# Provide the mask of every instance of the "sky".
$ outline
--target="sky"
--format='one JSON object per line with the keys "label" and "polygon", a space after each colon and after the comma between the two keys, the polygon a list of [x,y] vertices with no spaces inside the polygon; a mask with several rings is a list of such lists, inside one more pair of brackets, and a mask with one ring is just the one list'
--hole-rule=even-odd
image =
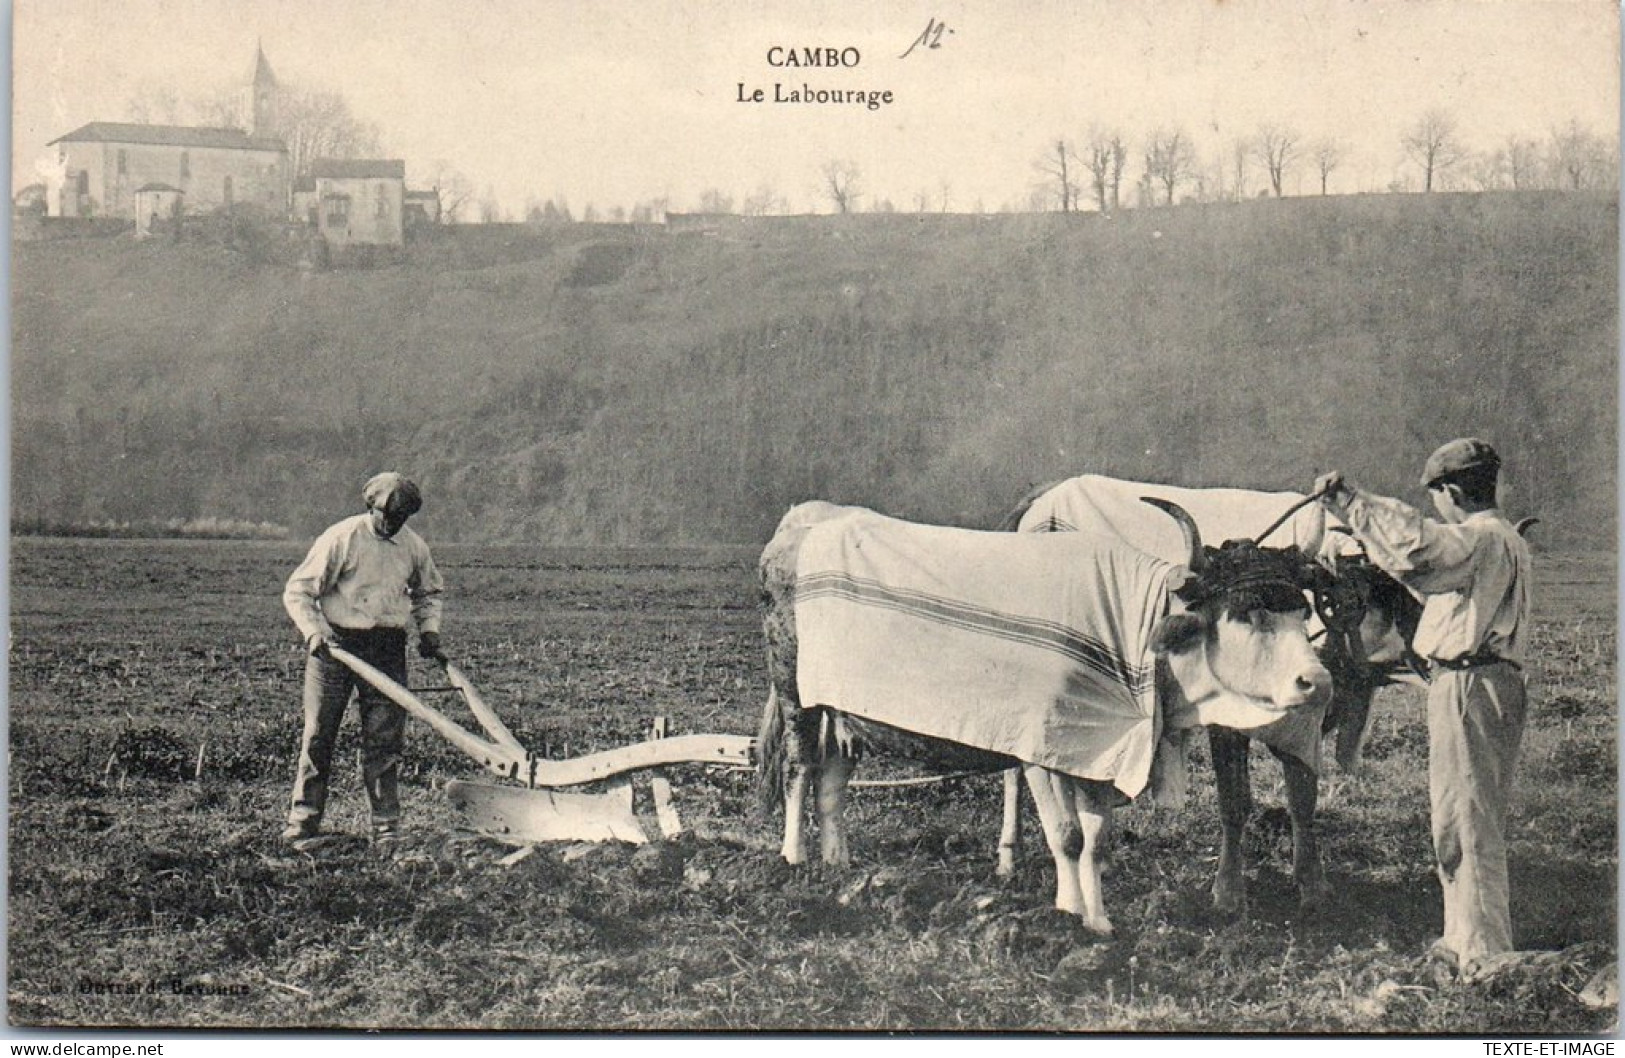
{"label": "sky", "polygon": [[[1515,135],[1542,138],[1571,120],[1613,140],[1619,128],[1619,7],[1608,0],[1116,0],[613,0],[12,0],[13,188],[36,181],[50,141],[88,122],[129,120],[131,99],[164,87],[185,98],[248,85],[259,45],[282,84],[337,92],[379,132],[387,157],[405,159],[409,187],[429,186],[441,164],[452,166],[516,220],[528,204],[561,200],[578,216],[664,197],[672,210],[695,210],[708,190],[735,202],[767,189],[794,212],[829,212],[820,172],[833,161],[856,167],[860,209],[878,204],[962,211],[1025,208],[1044,177],[1037,162],[1060,139],[1081,146],[1095,127],[1119,129],[1135,148],[1156,129],[1185,129],[1203,161],[1218,166],[1233,142],[1269,123],[1295,129],[1302,142],[1335,137],[1346,157],[1329,181],[1332,192],[1379,191],[1418,177],[1400,141],[1430,107],[1450,113],[1466,146],[1489,149]],[[857,64],[833,69],[773,66],[772,49],[837,48]],[[802,89],[893,93],[887,105],[774,102]],[[1288,173],[1287,193],[1319,189],[1307,160]],[[766,102],[739,101],[761,88]]]}

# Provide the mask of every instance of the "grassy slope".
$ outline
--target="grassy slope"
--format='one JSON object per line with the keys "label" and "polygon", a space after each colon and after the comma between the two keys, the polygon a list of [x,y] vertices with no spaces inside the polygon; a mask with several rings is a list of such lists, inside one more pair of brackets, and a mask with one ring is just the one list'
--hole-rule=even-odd
{"label": "grassy slope", "polygon": [[1404,491],[1425,453],[1444,436],[1469,431],[1495,438],[1512,458],[1510,508],[1544,515],[1550,544],[1595,546],[1613,541],[1617,204],[1611,196],[1531,194],[1308,199],[1081,216],[879,216],[764,220],[709,234],[604,226],[446,230],[401,266],[315,274],[204,243],[69,242],[19,245],[14,256],[14,517],[60,519],[218,516],[275,520],[308,532],[353,506],[357,481],[386,462],[413,470],[431,491],[423,527],[438,539],[748,542],[763,539],[786,504],[816,495],[944,522],[984,523],[1032,481],[1094,469],[1147,479],[1300,487],[1334,464],[1379,488]]}

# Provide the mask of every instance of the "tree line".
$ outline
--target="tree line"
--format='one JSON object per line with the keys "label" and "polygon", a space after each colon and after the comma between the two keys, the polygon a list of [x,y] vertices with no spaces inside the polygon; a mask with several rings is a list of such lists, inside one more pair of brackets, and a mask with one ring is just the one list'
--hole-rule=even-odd
{"label": "tree line", "polygon": [[[1287,123],[1267,122],[1216,147],[1202,148],[1184,127],[1167,124],[1134,139],[1117,127],[1095,125],[1079,140],[1060,135],[1046,143],[1032,163],[1036,176],[1024,203],[1027,211],[1077,212],[1283,196],[1306,181],[1321,195],[1333,193],[1334,175],[1349,166],[1354,149],[1338,137],[1308,137]],[[1618,142],[1572,120],[1541,135],[1513,133],[1483,149],[1472,148],[1451,111],[1433,106],[1404,129],[1398,148],[1404,167],[1385,191],[1588,189],[1615,187],[1618,182]],[[781,215],[790,211],[790,199],[766,181],[742,197],[709,187],[690,202],[677,203],[667,194],[625,205],[586,205],[576,212],[563,195],[530,198],[516,215],[504,209],[491,185],[477,191],[473,180],[445,159],[432,161],[426,180],[440,193],[443,223],[660,223],[670,210],[745,216]],[[279,123],[295,178],[308,174],[313,159],[379,157],[386,152],[379,127],[354,115],[342,94],[318,87],[290,85],[279,90]],[[916,191],[900,205],[891,197],[869,191],[860,168],[845,158],[822,162],[814,178],[813,195],[837,215],[864,212],[987,212],[982,202],[954,202],[950,180]],[[244,127],[246,101],[239,90],[224,89],[184,98],[167,86],[148,86],[129,101],[128,118],[137,122]]]}
{"label": "tree line", "polygon": [[[1093,128],[1079,144],[1060,136],[1048,143],[1033,163],[1039,177],[1028,202],[1033,208],[1077,213],[1090,205],[1101,213],[1123,208],[1125,195],[1137,206],[1171,205],[1178,201],[1214,202],[1287,195],[1288,175],[1307,176],[1320,195],[1332,193],[1332,176],[1349,162],[1353,152],[1346,142],[1334,137],[1309,138],[1287,124],[1265,122],[1249,133],[1232,139],[1204,159],[1188,133],[1178,126],[1156,129],[1134,144],[1118,129]],[[1618,140],[1609,140],[1572,120],[1540,137],[1517,132],[1486,149],[1474,150],[1462,136],[1457,119],[1447,110],[1432,107],[1404,130],[1400,144],[1403,160],[1414,170],[1415,185],[1406,173],[1387,185],[1386,191],[1583,189],[1612,188],[1618,181]]]}

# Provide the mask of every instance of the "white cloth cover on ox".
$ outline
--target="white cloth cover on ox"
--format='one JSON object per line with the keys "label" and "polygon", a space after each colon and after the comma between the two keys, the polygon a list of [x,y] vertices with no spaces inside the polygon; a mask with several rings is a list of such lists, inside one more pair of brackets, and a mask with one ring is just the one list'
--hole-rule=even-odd
{"label": "white cloth cover on ox", "polygon": [[[1095,475],[1083,475],[1059,483],[1039,497],[1023,516],[1018,529],[1023,532],[1077,532],[1114,537],[1169,562],[1183,563],[1189,558],[1181,528],[1164,512],[1142,501],[1142,497],[1155,497],[1177,503],[1191,515],[1207,545],[1216,547],[1230,539],[1252,539],[1279,519],[1304,494],[1227,488],[1190,488],[1128,481]],[[1319,504],[1309,504],[1299,510],[1261,543],[1272,548],[1295,545],[1304,553],[1329,562],[1332,555],[1358,549],[1351,537],[1327,531],[1339,522]],[[1321,730],[1326,708],[1324,704],[1292,711],[1287,717],[1247,732],[1252,737],[1299,760],[1319,774],[1322,767]],[[1318,621],[1311,616],[1311,632],[1318,628]]]}
{"label": "white cloth cover on ox", "polygon": [[1151,784],[1159,744],[1177,755],[1157,764],[1157,798],[1178,800],[1186,774],[1180,743],[1163,738],[1150,636],[1169,606],[1168,579],[1179,567],[1108,538],[1076,533],[1010,534],[916,525],[860,510],[809,529],[798,552],[795,595],[798,691],[803,707],[825,706],[905,730],[1015,757],[1081,778],[1107,781],[1131,799]]}

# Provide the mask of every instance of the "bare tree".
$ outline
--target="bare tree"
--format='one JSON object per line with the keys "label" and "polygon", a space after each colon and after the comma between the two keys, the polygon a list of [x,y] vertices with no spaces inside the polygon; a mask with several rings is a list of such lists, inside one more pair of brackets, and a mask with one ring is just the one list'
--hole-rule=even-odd
{"label": "bare tree", "polygon": [[1253,155],[1253,143],[1250,138],[1238,136],[1231,143],[1232,183],[1232,193],[1235,200],[1240,201],[1247,197],[1246,187],[1250,161]]}
{"label": "bare tree", "polygon": [[831,160],[821,167],[822,191],[831,201],[837,212],[843,214],[855,212],[861,192],[859,181],[860,173],[857,167],[849,161]]}
{"label": "bare tree", "polygon": [[[251,123],[245,111],[246,101],[243,92],[237,88],[224,88],[198,98],[194,105],[198,121],[203,125],[219,128],[248,128]],[[257,130],[258,135],[266,134],[265,130]]]}
{"label": "bare tree", "polygon": [[1345,150],[1342,144],[1335,139],[1325,138],[1315,142],[1311,149],[1311,155],[1319,177],[1320,193],[1324,197],[1328,192],[1329,176],[1344,162]]}
{"label": "bare tree", "polygon": [[1090,133],[1088,146],[1083,157],[1086,168],[1090,176],[1091,187],[1098,210],[1108,212],[1119,207],[1122,174],[1127,158],[1127,147],[1121,134],[1113,130],[1094,128]]}
{"label": "bare tree", "polygon": [[1572,190],[1611,185],[1616,182],[1615,172],[1617,168],[1614,149],[1599,137],[1579,124],[1578,120],[1572,120],[1564,127],[1553,131],[1551,135],[1550,161],[1556,177],[1564,188]]}
{"label": "bare tree", "polygon": [[[478,205],[478,211],[481,223],[486,224],[500,223],[504,220],[502,211],[492,187],[488,185],[480,198]],[[550,201],[547,206],[553,206]]]}
{"label": "bare tree", "polygon": [[1502,190],[1510,186],[1509,162],[1505,148],[1497,148],[1493,151],[1472,153],[1466,161],[1469,179],[1482,191]]}
{"label": "bare tree", "polygon": [[1272,124],[1266,124],[1260,128],[1255,140],[1255,147],[1259,160],[1264,164],[1272,190],[1277,198],[1283,196],[1283,179],[1285,171],[1298,154],[1299,134],[1289,127]]}
{"label": "bare tree", "polygon": [[1505,176],[1514,190],[1534,188],[1540,186],[1542,162],[1540,146],[1534,139],[1514,134],[1510,136],[1500,154],[1504,155]]}
{"label": "bare tree", "polygon": [[723,214],[732,213],[734,203],[732,197],[712,187],[701,194],[699,201],[699,212],[706,213],[719,213]]}
{"label": "bare tree", "polygon": [[1059,139],[1033,164],[1053,189],[1043,191],[1043,201],[1054,201],[1058,203],[1060,212],[1067,213],[1076,211],[1079,189],[1076,180],[1076,167],[1072,162],[1076,152],[1063,140]]}
{"label": "bare tree", "polygon": [[1447,170],[1456,164],[1463,156],[1463,150],[1458,141],[1455,118],[1442,109],[1434,108],[1428,110],[1404,136],[1403,145],[1407,156],[1423,170],[1424,192],[1431,192]]}
{"label": "bare tree", "polygon": [[289,166],[296,177],[308,175],[312,161],[320,158],[362,158],[382,154],[377,127],[353,117],[343,97],[333,92],[297,89],[285,91],[281,98],[279,113],[280,132],[288,149]]}
{"label": "bare tree", "polygon": [[439,197],[441,223],[449,225],[462,222],[463,212],[474,195],[474,186],[468,178],[444,159],[437,159],[432,166],[432,183]]}
{"label": "bare tree", "polygon": [[788,208],[787,201],[769,184],[763,183],[750,195],[746,197],[741,208],[744,215],[751,216],[763,216],[785,213]]}
{"label": "bare tree", "polygon": [[178,94],[171,86],[160,84],[144,84],[126,104],[126,116],[130,122],[147,125],[183,125],[187,119],[187,110]]}
{"label": "bare tree", "polygon": [[1165,205],[1173,205],[1178,185],[1190,178],[1196,167],[1195,153],[1189,140],[1183,130],[1176,129],[1171,131],[1160,131],[1154,134],[1145,157],[1146,174],[1153,183],[1163,190]]}

